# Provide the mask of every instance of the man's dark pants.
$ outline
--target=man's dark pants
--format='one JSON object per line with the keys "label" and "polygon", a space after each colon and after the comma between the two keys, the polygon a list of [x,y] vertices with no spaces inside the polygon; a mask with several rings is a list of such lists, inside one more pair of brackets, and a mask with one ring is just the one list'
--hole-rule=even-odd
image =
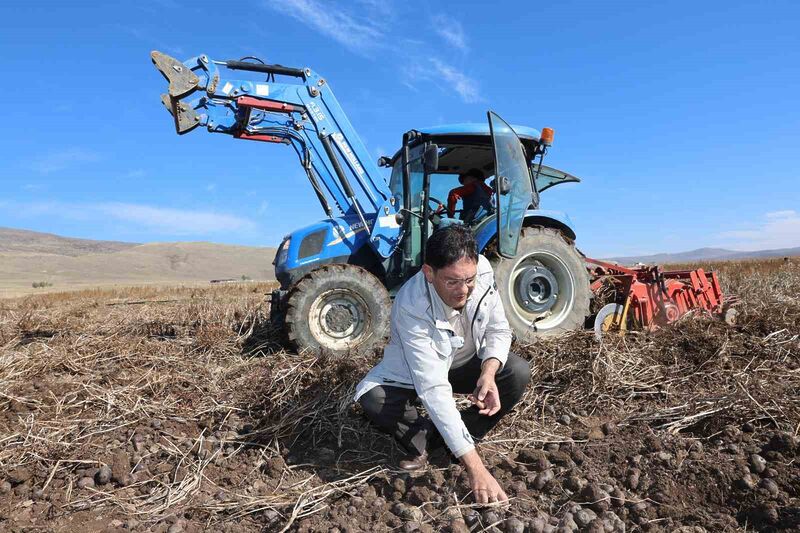
{"label": "man's dark pants", "polygon": [[[359,400],[368,418],[382,430],[394,436],[411,455],[418,455],[443,444],[436,428],[428,418],[420,416],[414,404],[417,396],[416,390],[388,385],[381,385],[373,388],[363,395]],[[494,377],[499,392],[501,408],[495,415],[487,416],[479,414],[479,409],[473,406],[461,411],[461,417],[471,435],[475,438],[481,438],[493,428],[506,413],[510,411],[521,398],[530,379],[530,368],[528,362],[513,353],[509,353],[506,364]],[[450,371],[448,377],[454,393],[468,394],[474,392],[481,370],[481,361],[476,355],[468,363]]]}

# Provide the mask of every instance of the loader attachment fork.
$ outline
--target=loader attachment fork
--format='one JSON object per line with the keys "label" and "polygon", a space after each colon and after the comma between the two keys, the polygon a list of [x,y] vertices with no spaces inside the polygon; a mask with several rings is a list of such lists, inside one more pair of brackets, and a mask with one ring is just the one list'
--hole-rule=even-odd
{"label": "loader attachment fork", "polygon": [[169,82],[169,90],[168,95],[174,98],[179,98],[193,91],[198,85],[200,80],[196,74],[188,67],[181,62],[165,54],[155,51],[151,54],[152,62],[156,67]]}

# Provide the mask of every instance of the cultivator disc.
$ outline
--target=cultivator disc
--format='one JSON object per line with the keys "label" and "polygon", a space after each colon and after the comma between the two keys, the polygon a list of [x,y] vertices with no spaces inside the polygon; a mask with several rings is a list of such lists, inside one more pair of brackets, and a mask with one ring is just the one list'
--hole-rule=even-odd
{"label": "cultivator disc", "polygon": [[616,303],[611,303],[604,306],[597,314],[595,318],[594,325],[595,336],[599,339],[610,332],[614,331],[622,333],[627,329],[627,320],[624,320],[624,306]]}

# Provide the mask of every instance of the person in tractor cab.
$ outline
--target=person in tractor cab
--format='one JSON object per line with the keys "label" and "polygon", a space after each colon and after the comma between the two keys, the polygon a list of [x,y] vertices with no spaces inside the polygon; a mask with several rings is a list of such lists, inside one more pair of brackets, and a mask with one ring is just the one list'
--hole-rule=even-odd
{"label": "person in tractor cab", "polygon": [[451,190],[448,195],[447,216],[454,219],[458,199],[462,201],[462,207],[460,218],[464,223],[468,224],[480,218],[479,214],[491,214],[493,210],[491,199],[493,191],[485,182],[486,177],[480,169],[472,168],[458,177],[461,186]]}
{"label": "person in tractor cab", "polygon": [[[435,230],[426,244],[425,263],[420,271],[405,283],[396,296],[391,313],[391,337],[381,360],[357,386],[354,400],[360,403],[369,419],[382,430],[392,435],[411,455],[398,465],[402,470],[411,471],[426,468],[429,454],[446,448],[465,465],[476,501],[480,504],[507,501],[506,494],[485,466],[475,447],[475,440],[484,437],[521,398],[530,379],[530,364],[510,351],[512,335],[494,280],[494,273],[488,260],[477,253],[476,241],[470,229],[463,225],[453,225]],[[473,405],[459,413],[452,393],[469,394]],[[419,397],[431,419],[420,416],[414,404]]]}

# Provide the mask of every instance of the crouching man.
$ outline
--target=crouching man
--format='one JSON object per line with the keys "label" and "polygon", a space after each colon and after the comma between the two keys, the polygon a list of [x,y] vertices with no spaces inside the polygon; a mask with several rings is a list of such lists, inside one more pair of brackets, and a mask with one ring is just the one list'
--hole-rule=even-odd
{"label": "crouching man", "polygon": [[[509,352],[512,336],[494,281],[493,271],[487,259],[478,255],[476,242],[470,230],[460,224],[436,230],[427,242],[425,261],[422,270],[405,283],[396,296],[391,312],[391,338],[382,359],[357,386],[355,399],[361,404],[368,418],[381,429],[393,435],[410,454],[409,458],[400,462],[400,469],[413,470],[425,468],[429,452],[444,444],[465,466],[476,501],[482,503],[507,501],[506,494],[483,464],[472,439],[484,437],[521,398],[530,378],[530,369],[526,361]],[[457,410],[453,393],[471,394],[472,406],[461,412]],[[420,416],[414,404],[418,397],[430,415],[430,419]]]}

